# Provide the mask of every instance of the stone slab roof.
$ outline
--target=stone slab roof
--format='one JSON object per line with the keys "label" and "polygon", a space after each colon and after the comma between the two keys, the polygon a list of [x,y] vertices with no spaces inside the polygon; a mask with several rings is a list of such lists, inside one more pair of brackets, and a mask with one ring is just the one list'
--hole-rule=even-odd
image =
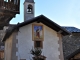
{"label": "stone slab roof", "polygon": [[66,26],[64,27],[62,28],[64,28],[68,31],[72,33],[71,35],[64,36],[62,39],[63,47],[64,59],[65,60],[67,60],[71,58],[75,55],[80,52],[79,49],[80,51],[80,29],[75,27],[71,27],[67,26],[69,27]]}
{"label": "stone slab roof", "polygon": [[80,48],[78,49],[68,56],[67,55],[67,59],[73,58],[74,56],[80,53]]}
{"label": "stone slab roof", "polygon": [[72,33],[77,32],[75,33],[79,33],[80,31],[80,29],[75,27],[65,27],[67,26],[63,27],[68,31]]}

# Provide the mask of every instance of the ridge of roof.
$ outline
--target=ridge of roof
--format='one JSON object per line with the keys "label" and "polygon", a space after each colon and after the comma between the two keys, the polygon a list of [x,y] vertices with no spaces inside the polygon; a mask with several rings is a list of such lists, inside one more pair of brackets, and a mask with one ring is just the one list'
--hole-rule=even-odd
{"label": "ridge of roof", "polygon": [[[43,15],[41,15],[36,17],[35,17],[31,19],[21,23],[19,23],[16,25],[14,25],[12,29],[10,30],[12,31],[8,31],[9,29],[7,31],[5,36],[3,40],[1,41],[4,41],[11,35],[13,31],[20,28],[21,27],[31,23],[36,21],[37,23],[41,22],[54,30],[58,32],[61,31],[63,32],[60,34],[65,35],[67,35],[72,34],[65,29],[60,26],[54,22],[52,21],[48,18]],[[46,21],[45,22],[45,20],[46,20]],[[7,35],[8,34],[10,35]]]}

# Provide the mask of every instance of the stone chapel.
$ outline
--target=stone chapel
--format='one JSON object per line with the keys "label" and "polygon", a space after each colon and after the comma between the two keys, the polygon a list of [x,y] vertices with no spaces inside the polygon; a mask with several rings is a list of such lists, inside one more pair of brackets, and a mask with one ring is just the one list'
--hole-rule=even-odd
{"label": "stone chapel", "polygon": [[2,46],[5,46],[4,51],[4,60],[31,60],[35,57],[34,56],[30,54],[31,49],[39,48],[43,51],[42,52],[41,56],[38,57],[43,57],[43,59],[41,60],[73,60],[77,59],[78,60],[80,59],[79,55],[80,51],[79,52],[80,48],[80,44],[79,46],[80,40],[79,42],[80,38],[79,37],[80,29],[73,27],[61,26],[51,20],[47,17],[43,16],[45,15],[40,15],[36,17],[35,16],[35,4],[34,0],[25,0],[24,5],[24,22],[13,25],[10,24],[9,26],[5,27],[4,26],[5,32],[3,35],[5,36],[2,38],[2,42],[5,44]]}
{"label": "stone chapel", "polygon": [[64,60],[63,54],[62,43],[62,36],[69,35],[70,33],[65,29],[60,26],[54,22],[52,21],[48,18],[43,15],[42,15],[35,17],[34,18],[35,5],[34,0],[25,0],[24,5],[24,22],[21,23],[17,23],[19,24],[13,26],[13,27],[7,29],[6,33],[2,41],[6,44],[5,45],[4,53],[5,51],[4,58],[5,56],[4,60],[28,60],[32,59],[33,56],[30,54],[30,50],[33,48],[40,48],[42,51],[42,56],[44,56],[44,59],[41,60]]}

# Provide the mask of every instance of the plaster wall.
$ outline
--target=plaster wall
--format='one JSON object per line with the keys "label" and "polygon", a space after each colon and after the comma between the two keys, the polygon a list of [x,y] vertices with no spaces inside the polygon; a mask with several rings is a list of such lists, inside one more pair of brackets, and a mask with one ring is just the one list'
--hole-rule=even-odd
{"label": "plaster wall", "polygon": [[[25,60],[29,60],[33,57],[32,56],[30,53],[30,49],[31,50],[33,46],[34,48],[34,41],[32,41],[32,24],[31,24],[24,26],[20,28],[18,34],[16,38],[18,40],[18,44],[17,42],[16,46],[18,49],[17,53],[16,51],[16,56],[18,56],[18,60],[22,59]],[[46,60],[60,60],[59,56],[60,54],[59,48],[60,48],[58,41],[59,41],[59,37],[57,36],[57,32],[48,27],[43,24],[44,28],[44,36],[43,47],[42,51],[44,52],[42,53],[45,57],[46,55]],[[42,24],[41,22],[40,24]],[[61,49],[62,49],[62,48],[61,47]]]}
{"label": "plaster wall", "polygon": [[3,59],[7,60],[11,60],[11,55],[12,45],[13,33],[5,42],[5,58]]}

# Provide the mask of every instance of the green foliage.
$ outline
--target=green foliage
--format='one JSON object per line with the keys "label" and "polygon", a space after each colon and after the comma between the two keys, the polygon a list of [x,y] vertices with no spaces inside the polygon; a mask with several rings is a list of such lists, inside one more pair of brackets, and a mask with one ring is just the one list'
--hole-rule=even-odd
{"label": "green foliage", "polygon": [[30,53],[35,56],[40,56],[42,52],[43,51],[39,48],[35,48],[31,50]]}
{"label": "green foliage", "polygon": [[30,53],[35,57],[31,57],[34,59],[32,60],[44,60],[44,58],[47,58],[45,56],[41,55],[42,51],[41,48],[33,48],[35,49],[31,49]]}

